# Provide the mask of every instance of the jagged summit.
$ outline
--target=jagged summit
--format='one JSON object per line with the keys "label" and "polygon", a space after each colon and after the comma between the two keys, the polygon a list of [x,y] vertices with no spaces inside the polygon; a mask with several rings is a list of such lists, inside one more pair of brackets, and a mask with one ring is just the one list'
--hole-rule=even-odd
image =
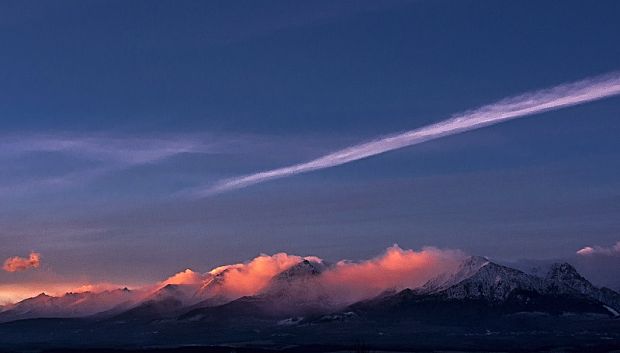
{"label": "jagged summit", "polygon": [[482,256],[469,256],[463,261],[459,267],[459,269],[463,270],[468,269],[478,269],[484,266],[490,262],[491,261],[487,258]]}
{"label": "jagged summit", "polygon": [[553,293],[569,293],[595,299],[606,305],[617,317],[620,310],[620,294],[607,288],[598,288],[578,273],[578,271],[571,265],[567,263],[553,263],[544,279],[547,285],[546,291]]}
{"label": "jagged summit", "polygon": [[283,313],[288,312],[299,314],[305,312],[319,311],[330,306],[331,304],[325,294],[326,290],[319,279],[320,274],[325,270],[326,266],[322,263],[305,259],[295,265],[277,275],[272,279],[264,290],[255,297],[264,302],[269,303],[270,311]]}
{"label": "jagged summit", "polygon": [[577,271],[573,266],[567,263],[555,263],[550,266],[549,270],[544,278],[548,285],[550,291],[573,291],[582,294],[590,295],[594,291],[599,290],[577,272]]}
{"label": "jagged summit", "polygon": [[324,265],[320,263],[304,259],[302,261],[273,277],[261,294],[263,296],[267,296],[290,297],[291,299],[298,296],[302,297],[318,283],[314,280],[324,271]]}
{"label": "jagged summit", "polygon": [[305,259],[300,262],[286,270],[280,273],[274,277],[273,281],[291,281],[302,277],[311,276],[316,276],[320,274],[324,271],[325,267],[323,264]]}
{"label": "jagged summit", "polygon": [[546,277],[547,280],[564,281],[587,281],[584,277],[580,275],[574,267],[568,263],[553,263],[550,267]]}
{"label": "jagged summit", "polygon": [[221,288],[225,282],[225,278],[226,274],[230,271],[230,269],[226,269],[214,275],[211,275],[194,294],[195,298],[207,299],[218,295]]}

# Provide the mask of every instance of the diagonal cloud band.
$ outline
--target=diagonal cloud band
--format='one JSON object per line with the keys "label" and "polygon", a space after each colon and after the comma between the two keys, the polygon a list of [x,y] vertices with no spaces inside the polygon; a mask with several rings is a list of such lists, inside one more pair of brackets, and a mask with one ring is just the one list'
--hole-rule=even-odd
{"label": "diagonal cloud band", "polygon": [[476,129],[522,117],[581,104],[602,99],[620,94],[620,71],[609,74],[532,92],[504,99],[494,103],[472,110],[457,114],[446,120],[409,131],[383,137],[364,143],[348,147],[306,162],[247,175],[222,180],[210,186],[195,189],[192,194],[199,197],[204,197],[214,194],[241,188],[276,179],[336,166],[416,144],[459,133]]}

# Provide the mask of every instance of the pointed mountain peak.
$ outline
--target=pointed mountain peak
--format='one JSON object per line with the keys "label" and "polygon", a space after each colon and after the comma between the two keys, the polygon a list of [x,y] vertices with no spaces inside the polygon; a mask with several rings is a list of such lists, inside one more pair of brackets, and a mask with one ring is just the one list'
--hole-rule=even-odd
{"label": "pointed mountain peak", "polygon": [[211,274],[209,278],[205,280],[201,287],[194,293],[193,297],[198,298],[204,299],[208,299],[218,295],[226,282],[226,275],[230,272],[230,268],[227,268],[216,274],[215,275]]}
{"label": "pointed mountain peak", "polygon": [[[310,282],[321,274],[325,268],[324,264],[310,260],[305,259],[273,277],[262,293],[263,295],[280,296],[289,295],[293,292],[296,292],[303,288],[306,282]],[[305,288],[300,291],[305,291]]]}
{"label": "pointed mountain peak", "polygon": [[32,299],[39,299],[50,298],[52,297],[48,295],[44,292],[41,293]]}
{"label": "pointed mountain peak", "polygon": [[321,274],[325,268],[323,264],[305,259],[300,262],[286,270],[275,276],[275,280],[291,280],[297,278],[309,276],[315,276]]}
{"label": "pointed mountain peak", "polygon": [[425,294],[444,293],[450,297],[458,298],[477,297],[475,298],[483,297],[495,300],[503,299],[513,290],[517,288],[523,288],[528,289],[541,287],[540,280],[526,274],[521,271],[497,264],[490,261],[487,258],[478,256],[470,256],[462,262],[456,272],[452,274],[443,274],[429,281],[420,289],[415,292]]}
{"label": "pointed mountain peak", "polygon": [[470,256],[463,260],[455,272],[451,273],[443,273],[427,281],[417,292],[424,293],[429,293],[445,289],[462,281],[473,276],[475,274],[482,268],[492,263],[487,258],[479,256]]}
{"label": "pointed mountain peak", "polygon": [[490,264],[497,266],[499,266],[489,261],[487,258],[479,256],[471,256],[467,258],[460,264],[458,269],[451,279],[454,284],[458,281],[463,280],[472,276],[484,267]]}
{"label": "pointed mountain peak", "polygon": [[551,266],[547,274],[547,279],[556,280],[564,280],[571,279],[586,280],[578,272],[573,266],[568,263],[555,263],[551,265]]}
{"label": "pointed mountain peak", "polygon": [[583,294],[593,295],[598,289],[592,285],[589,281],[579,274],[577,270],[571,265],[567,263],[557,263],[552,264],[544,280],[550,284],[550,289],[563,291],[567,288],[571,289]]}
{"label": "pointed mountain peak", "polygon": [[164,296],[173,295],[178,292],[179,289],[177,284],[166,284],[153,292],[152,297],[159,297]]}
{"label": "pointed mountain peak", "polygon": [[163,300],[173,298],[180,300],[184,300],[188,297],[191,296],[190,293],[194,293],[195,289],[195,286],[184,284],[166,284],[166,285],[158,289],[152,293],[149,299],[159,300]]}
{"label": "pointed mountain peak", "polygon": [[465,269],[476,270],[490,263],[490,262],[486,257],[478,256],[470,256],[467,258],[460,264],[459,269]]}
{"label": "pointed mountain peak", "polygon": [[166,284],[165,286],[160,289],[167,291],[176,290],[178,287],[178,285],[174,284]]}

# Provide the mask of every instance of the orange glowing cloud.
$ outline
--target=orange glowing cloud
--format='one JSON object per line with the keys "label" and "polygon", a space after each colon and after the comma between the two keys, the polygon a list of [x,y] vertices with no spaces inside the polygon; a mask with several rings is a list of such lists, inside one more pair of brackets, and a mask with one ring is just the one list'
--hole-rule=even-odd
{"label": "orange glowing cloud", "polygon": [[190,269],[187,269],[174,275],[161,282],[159,286],[169,285],[167,284],[178,285],[194,285],[201,284],[207,278],[203,275]]}
{"label": "orange glowing cloud", "polygon": [[400,290],[406,288],[417,288],[433,277],[445,272],[449,272],[455,270],[461,260],[465,258],[465,254],[457,250],[444,250],[428,247],[418,251],[401,249],[397,244],[386,250],[383,254],[375,258],[360,262],[341,261],[321,275],[320,281],[322,285],[328,292],[329,297],[336,302],[350,303],[377,295],[386,290]]}
{"label": "orange glowing cloud", "polygon": [[36,268],[40,267],[40,260],[41,256],[40,253],[35,252],[31,252],[28,258],[21,257],[17,256],[6,259],[3,266],[3,269],[8,272],[18,272]]}
{"label": "orange glowing cloud", "polygon": [[[243,296],[256,294],[264,288],[274,276],[281,272],[302,261],[304,258],[300,256],[290,255],[283,253],[278,253],[270,256],[263,254],[246,263],[242,263],[217,267],[208,273],[213,276],[220,276],[222,280],[221,285],[214,290],[215,294],[231,298],[237,298]],[[321,260],[317,258],[311,257],[314,260]]]}
{"label": "orange glowing cloud", "polygon": [[[429,247],[418,251],[401,249],[397,244],[386,250],[383,254],[372,259],[359,262],[353,262],[344,260],[330,266],[326,264],[324,272],[309,282],[301,295],[306,295],[310,298],[329,298],[331,303],[345,304],[375,296],[386,290],[396,290],[419,287],[434,276],[454,270],[466,255],[459,250],[442,250]],[[312,262],[323,263],[322,259],[312,256],[304,257],[282,253],[271,255],[263,254],[248,262],[218,267],[202,275],[187,270],[172,277],[182,279],[182,283],[195,284],[202,277],[204,282],[199,292],[202,298],[220,297],[231,300],[244,296],[256,295],[266,289],[273,277],[306,259]]]}

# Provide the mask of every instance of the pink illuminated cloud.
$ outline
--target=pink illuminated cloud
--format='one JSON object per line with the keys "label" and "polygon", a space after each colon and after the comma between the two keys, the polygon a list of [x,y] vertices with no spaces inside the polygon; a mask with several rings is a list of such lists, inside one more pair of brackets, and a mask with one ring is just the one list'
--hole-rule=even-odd
{"label": "pink illuminated cloud", "polygon": [[18,272],[37,268],[40,266],[40,262],[41,254],[36,252],[31,252],[28,258],[17,256],[11,257],[5,260],[3,267],[4,270],[8,272]]}
{"label": "pink illuminated cloud", "polygon": [[583,256],[602,255],[613,256],[615,255],[620,256],[620,240],[613,245],[609,247],[597,246],[587,246],[575,252],[579,255]]}

